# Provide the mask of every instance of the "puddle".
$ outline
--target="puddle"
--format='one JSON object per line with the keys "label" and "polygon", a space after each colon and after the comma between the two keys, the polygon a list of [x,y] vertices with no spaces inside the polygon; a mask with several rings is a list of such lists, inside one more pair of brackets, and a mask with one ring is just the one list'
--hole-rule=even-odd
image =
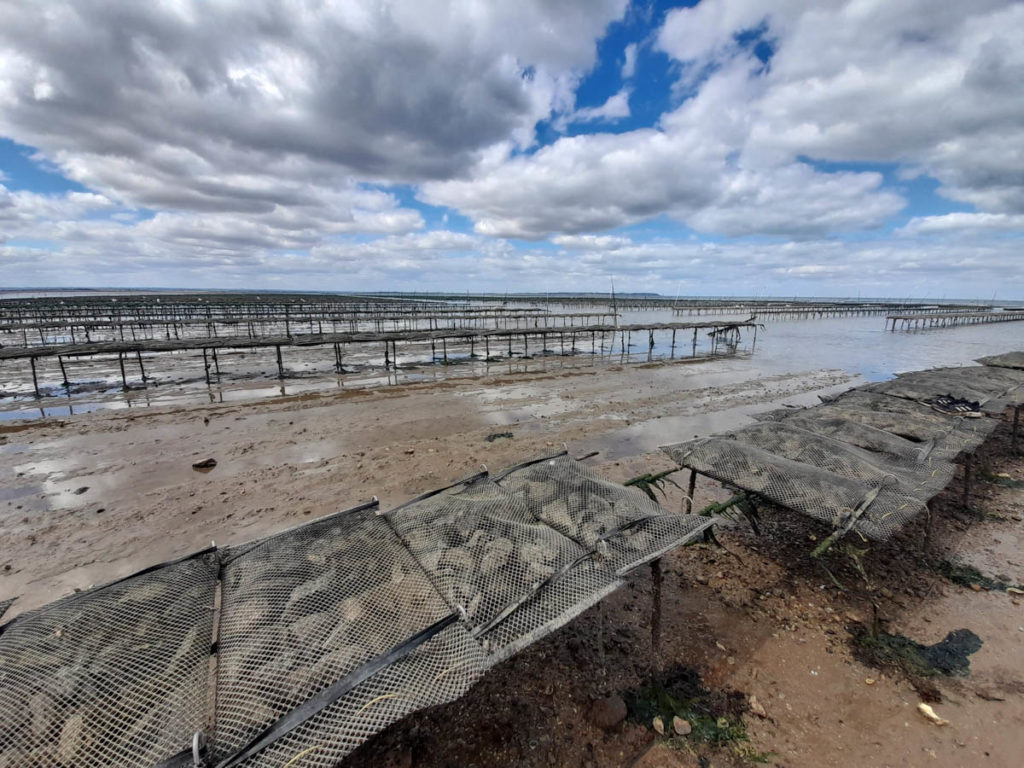
{"label": "puddle", "polygon": [[0,487],[0,501],[4,501],[18,499],[28,496],[39,494],[43,490],[41,485],[21,485],[23,486],[5,487]]}

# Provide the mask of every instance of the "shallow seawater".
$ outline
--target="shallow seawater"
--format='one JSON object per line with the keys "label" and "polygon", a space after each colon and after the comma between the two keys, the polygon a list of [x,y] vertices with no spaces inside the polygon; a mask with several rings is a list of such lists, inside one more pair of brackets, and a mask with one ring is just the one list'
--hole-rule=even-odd
{"label": "shallow seawater", "polygon": [[[77,382],[69,392],[53,383],[54,361],[40,360],[42,398],[34,398],[30,379],[14,365],[5,364],[0,382],[0,420],[61,417],[97,410],[247,401],[306,393],[387,386],[481,376],[485,388],[486,377],[627,364],[690,356],[692,349],[692,332],[679,331],[673,348],[671,332],[656,332],[652,348],[647,333],[593,341],[589,335],[572,336],[572,328],[561,337],[553,333],[545,345],[552,353],[542,354],[541,343],[529,348],[531,356],[487,360],[470,356],[470,347],[451,343],[448,348],[452,365],[432,363],[429,344],[400,345],[401,367],[386,371],[373,350],[357,350],[346,358],[347,373],[334,373],[331,347],[285,349],[287,377],[279,383],[271,350],[224,351],[219,358],[223,376],[207,385],[201,355],[196,352],[143,356],[150,384],[144,386],[137,371],[128,363],[130,390],[122,391],[116,357],[67,361],[69,378]],[[707,379],[700,386],[713,386],[727,364],[727,378],[837,369],[870,381],[884,380],[900,372],[939,366],[971,364],[976,357],[1024,348],[1024,323],[1005,323],[911,332],[887,332],[882,315],[805,320],[767,319],[757,333],[744,332],[737,358],[686,366],[687,375],[706,369]],[[620,324],[703,321],[710,317],[673,316],[670,310],[623,312]],[[698,355],[708,353],[710,343],[705,331],[698,331]]]}

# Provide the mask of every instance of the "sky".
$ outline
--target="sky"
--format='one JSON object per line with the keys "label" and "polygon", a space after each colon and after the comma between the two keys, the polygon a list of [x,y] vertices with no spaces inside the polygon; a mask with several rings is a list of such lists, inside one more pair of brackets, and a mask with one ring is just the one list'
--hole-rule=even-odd
{"label": "sky", "polygon": [[704,295],[1024,299],[1024,3],[989,0],[703,0],[691,4],[617,0],[373,0],[269,2],[262,0],[6,0],[0,4],[0,287],[155,287],[369,291],[609,291]]}

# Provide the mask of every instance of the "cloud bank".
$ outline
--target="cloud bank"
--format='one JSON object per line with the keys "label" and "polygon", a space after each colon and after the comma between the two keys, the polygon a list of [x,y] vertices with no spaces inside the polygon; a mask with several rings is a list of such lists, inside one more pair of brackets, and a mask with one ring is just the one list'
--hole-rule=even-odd
{"label": "cloud bank", "polygon": [[[281,4],[267,1],[16,1],[0,5],[0,136],[29,148],[36,162],[68,180],[69,192],[42,192],[0,175],[0,263],[4,284],[277,285],[298,288],[444,287],[457,280],[474,287],[599,289],[615,274],[640,291],[688,280],[691,292],[779,290],[900,292],[890,281],[988,292],[995,285],[1021,291],[1020,243],[1024,210],[1024,4],[1010,2],[934,3],[929,0],[707,1],[651,19],[622,0],[498,3],[451,0]],[[657,68],[667,83],[666,106],[651,116]],[[581,85],[601,76],[602,97],[578,104]],[[692,271],[716,263],[712,282],[694,282]],[[629,42],[600,46],[613,28]]]}

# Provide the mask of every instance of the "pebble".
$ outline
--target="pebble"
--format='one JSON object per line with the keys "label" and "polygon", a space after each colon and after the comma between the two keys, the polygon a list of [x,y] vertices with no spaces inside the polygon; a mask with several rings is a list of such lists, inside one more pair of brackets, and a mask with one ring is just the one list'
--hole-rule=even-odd
{"label": "pebble", "polygon": [[684,736],[689,735],[692,731],[692,727],[689,722],[677,716],[673,716],[673,729],[676,734],[680,736]]}
{"label": "pebble", "polygon": [[751,711],[757,716],[761,718],[767,718],[767,713],[763,705],[758,700],[756,696],[752,695],[749,698],[749,704]]}

